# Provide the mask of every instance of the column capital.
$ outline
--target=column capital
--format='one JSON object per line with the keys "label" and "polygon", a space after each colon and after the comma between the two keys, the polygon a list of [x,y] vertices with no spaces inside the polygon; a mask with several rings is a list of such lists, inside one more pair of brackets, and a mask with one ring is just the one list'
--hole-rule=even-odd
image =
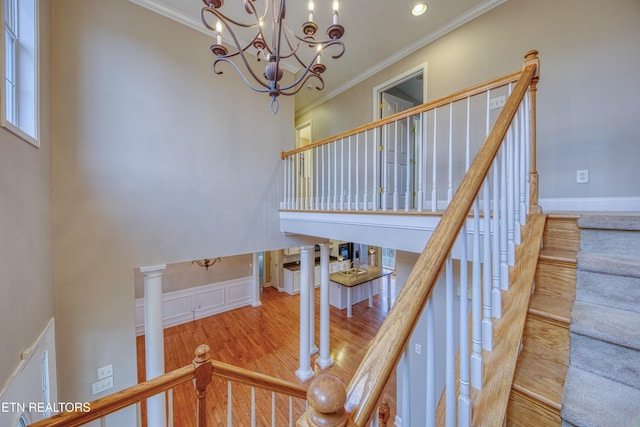
{"label": "column capital", "polygon": [[162,264],[164,265],[160,265],[150,266],[140,267],[140,271],[144,274],[145,277],[150,278],[154,277],[161,276],[166,268],[166,264]]}

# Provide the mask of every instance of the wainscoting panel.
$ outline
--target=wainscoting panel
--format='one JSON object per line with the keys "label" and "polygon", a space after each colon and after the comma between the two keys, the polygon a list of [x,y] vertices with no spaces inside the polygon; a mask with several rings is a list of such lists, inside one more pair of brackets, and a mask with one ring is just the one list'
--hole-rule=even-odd
{"label": "wainscoting panel", "polygon": [[[253,276],[248,276],[240,278],[172,292],[164,293],[162,307],[164,328],[170,327],[251,304],[252,296]],[[144,298],[138,298],[136,302],[136,335],[144,335]]]}

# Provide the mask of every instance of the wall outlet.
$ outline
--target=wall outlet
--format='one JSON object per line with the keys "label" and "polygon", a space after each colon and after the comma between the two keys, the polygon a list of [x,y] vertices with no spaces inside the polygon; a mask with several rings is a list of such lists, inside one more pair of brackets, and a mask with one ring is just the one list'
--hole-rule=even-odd
{"label": "wall outlet", "polygon": [[104,379],[108,377],[112,377],[113,375],[113,366],[114,365],[110,364],[108,365],[97,369],[98,380],[100,380]]}
{"label": "wall outlet", "polygon": [[503,95],[495,98],[491,98],[489,104],[490,110],[492,110],[503,107],[505,105],[506,101],[506,97],[507,96]]}
{"label": "wall outlet", "polygon": [[415,345],[415,352],[419,355],[421,355],[422,349],[421,345],[417,343]]}
{"label": "wall outlet", "polygon": [[112,388],[113,386],[113,377],[108,377],[92,384],[92,394],[94,395],[105,391]]}
{"label": "wall outlet", "polygon": [[577,170],[576,184],[577,183],[588,183],[589,181],[589,170]]}

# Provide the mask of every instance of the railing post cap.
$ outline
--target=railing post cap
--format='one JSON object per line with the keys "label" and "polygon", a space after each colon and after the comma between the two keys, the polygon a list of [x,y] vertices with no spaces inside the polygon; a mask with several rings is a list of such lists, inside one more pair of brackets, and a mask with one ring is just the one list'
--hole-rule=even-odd
{"label": "railing post cap", "polygon": [[345,426],[347,419],[344,407],[346,400],[346,388],[343,382],[337,377],[327,373],[323,373],[317,377],[310,385],[307,392],[307,397],[310,407],[310,411],[308,411],[308,420],[311,426],[329,426],[334,427]]}
{"label": "railing post cap", "polygon": [[201,363],[206,361],[211,358],[210,357],[210,348],[207,344],[202,344],[195,350],[194,354],[195,356],[194,363]]}

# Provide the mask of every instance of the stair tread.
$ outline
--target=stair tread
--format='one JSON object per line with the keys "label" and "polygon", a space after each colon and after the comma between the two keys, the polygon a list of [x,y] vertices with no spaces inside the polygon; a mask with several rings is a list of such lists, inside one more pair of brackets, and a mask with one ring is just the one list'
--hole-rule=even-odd
{"label": "stair tread", "polygon": [[577,264],[577,268],[585,271],[598,272],[606,274],[635,277],[640,277],[640,256],[610,253],[588,252],[581,252],[576,256]]}
{"label": "stair tread", "polygon": [[575,301],[572,313],[572,323],[570,327],[571,332],[599,339],[605,341],[635,349],[640,351],[640,331],[637,327],[640,323],[640,313],[615,308],[601,305],[591,304],[580,301]]}
{"label": "stair tread", "polygon": [[619,214],[601,213],[583,214],[577,221],[578,226],[583,229],[623,230],[637,231],[640,230],[640,214],[618,213]]}
{"label": "stair tread", "polygon": [[567,372],[562,412],[562,418],[574,425],[592,425],[629,426],[636,424],[638,413],[638,403],[640,399],[640,390],[602,377],[572,366]]}
{"label": "stair tread", "polygon": [[536,351],[534,352],[523,350],[518,357],[517,368],[512,387],[520,392],[528,395],[559,411],[562,406],[562,396],[565,376],[568,368],[566,364],[562,364],[554,361]]}
{"label": "stair tread", "polygon": [[573,301],[568,299],[540,292],[534,292],[530,299],[529,308],[529,312],[541,317],[546,317],[559,323],[568,328],[571,320],[571,314],[573,305]]}

